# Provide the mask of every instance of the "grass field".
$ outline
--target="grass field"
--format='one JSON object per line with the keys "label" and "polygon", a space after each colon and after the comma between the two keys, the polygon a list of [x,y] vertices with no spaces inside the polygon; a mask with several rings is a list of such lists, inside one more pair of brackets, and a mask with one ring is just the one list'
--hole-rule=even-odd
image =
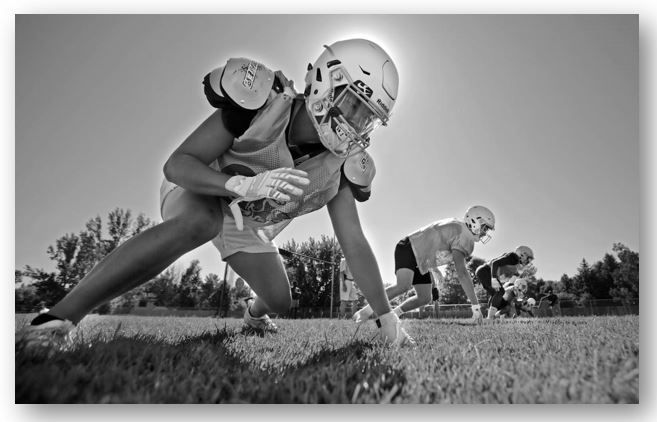
{"label": "grass field", "polygon": [[380,346],[374,339],[377,330],[372,322],[358,329],[351,321],[322,319],[306,320],[276,320],[281,332],[262,336],[243,330],[241,319],[106,316],[88,315],[77,329],[73,345],[64,351],[26,350],[20,339],[20,328],[29,321],[31,315],[16,315],[17,338],[15,353],[16,403],[639,403],[639,316],[575,317],[512,320],[477,326],[466,320],[404,320],[404,326],[419,344],[415,349],[393,349]]}

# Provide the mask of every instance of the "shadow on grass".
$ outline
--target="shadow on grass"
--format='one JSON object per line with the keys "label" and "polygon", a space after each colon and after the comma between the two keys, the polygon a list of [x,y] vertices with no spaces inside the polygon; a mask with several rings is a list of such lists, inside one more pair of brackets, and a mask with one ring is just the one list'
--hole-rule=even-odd
{"label": "shadow on grass", "polygon": [[282,367],[277,371],[258,368],[228,351],[225,344],[236,336],[262,335],[262,333],[231,330],[225,328],[195,336],[182,337],[176,342],[165,341],[150,335],[127,337],[115,334],[110,338],[84,339],[56,352],[46,348],[26,348],[24,342],[17,340],[15,349],[16,373],[16,403],[373,403],[392,402],[399,396],[406,379],[402,371],[379,362],[376,348],[371,344],[357,339],[338,349],[321,349],[296,366]]}

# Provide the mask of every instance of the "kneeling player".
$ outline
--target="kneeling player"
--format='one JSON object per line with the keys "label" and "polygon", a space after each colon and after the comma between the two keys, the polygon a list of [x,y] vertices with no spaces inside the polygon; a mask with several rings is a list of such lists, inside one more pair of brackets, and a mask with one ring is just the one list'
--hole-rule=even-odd
{"label": "kneeling player", "polygon": [[524,267],[533,261],[534,257],[533,251],[528,246],[519,246],[512,252],[506,253],[478,267],[475,273],[477,278],[484,288],[490,294],[488,315],[488,319],[493,319],[498,311],[507,308],[514,296],[514,291],[515,281]]}
{"label": "kneeling player", "polygon": [[[432,274],[437,284],[442,276],[438,267],[449,263],[453,260],[460,283],[472,305],[473,317],[477,322],[483,319],[470,274],[466,268],[466,258],[472,255],[475,242],[480,241],[485,244],[490,238],[488,232],[495,229],[495,217],[490,210],[482,206],[472,206],[466,212],[464,221],[452,218],[437,221],[409,235],[397,243],[395,250],[396,284],[387,288],[386,292],[390,300],[414,288],[416,295],[406,300],[392,311],[399,315],[427,304],[432,300]],[[367,306],[354,314],[354,320],[359,323],[368,319],[374,313],[371,307]]]}

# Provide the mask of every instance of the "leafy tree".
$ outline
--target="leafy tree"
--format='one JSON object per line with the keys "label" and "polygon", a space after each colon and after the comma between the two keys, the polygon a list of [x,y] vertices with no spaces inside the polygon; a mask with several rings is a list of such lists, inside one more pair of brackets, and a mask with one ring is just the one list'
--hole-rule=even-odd
{"label": "leafy tree", "polygon": [[[286,243],[281,249],[282,254],[286,262],[286,269],[290,282],[296,281],[301,291],[300,307],[324,308],[330,306],[331,296],[333,294],[333,303],[337,304],[339,300],[339,270],[338,263],[343,255],[335,238],[323,235],[317,240],[311,237],[306,241],[300,244],[292,240]],[[333,290],[330,289],[333,283]]]}
{"label": "leafy tree", "polygon": [[620,243],[613,244],[613,251],[617,254],[619,262],[618,268],[613,271],[613,286],[610,290],[610,294],[615,300],[624,301],[639,298],[639,253],[632,251],[626,246]]}
{"label": "leafy tree", "polygon": [[201,269],[199,260],[193,260],[181,276],[179,284],[177,288],[177,293],[175,301],[176,305],[182,307],[196,307],[198,303],[198,298],[197,298],[201,283],[201,278],[200,273]]}
{"label": "leafy tree", "polygon": [[439,304],[452,304],[467,303],[467,297],[461,285],[457,275],[454,263],[452,262],[444,266],[443,281],[438,287],[440,292]]}
{"label": "leafy tree", "polygon": [[15,312],[33,312],[39,310],[41,301],[37,295],[36,289],[34,285],[27,285],[16,288],[15,293]]}
{"label": "leafy tree", "polygon": [[55,264],[55,272],[48,272],[40,268],[34,268],[28,265],[20,273],[20,277],[29,277],[34,284],[38,298],[50,305],[56,303],[69,291],[105,256],[131,235],[142,231],[153,224],[151,220],[141,214],[133,221],[130,210],[124,210],[117,208],[108,214],[108,228],[109,239],[103,237],[103,227],[101,218],[97,216],[87,221],[83,230],[78,233],[67,233],[55,240],[54,245],[50,245],[46,251],[48,256]]}
{"label": "leafy tree", "polygon": [[217,309],[217,312],[220,317],[224,317],[227,316],[229,311],[230,311],[233,300],[230,290],[232,290],[226,280],[221,280],[218,285],[214,292],[210,295],[209,302],[211,306]]}
{"label": "leafy tree", "polygon": [[[78,233],[68,233],[57,239],[54,245],[50,245],[47,249],[48,257],[55,262],[56,270],[54,274],[55,281],[67,292],[74,287],[100,260],[128,238],[130,234],[139,232],[153,224],[151,220],[140,214],[135,222],[131,217],[131,211],[117,208],[108,214],[108,229],[109,239],[104,239],[102,235],[102,220],[98,215],[85,223],[85,228]],[[24,272],[31,277],[45,274],[45,270],[32,268]]]}
{"label": "leafy tree", "polygon": [[116,208],[108,213],[108,230],[110,237],[106,243],[107,253],[116,248],[121,243],[129,237],[130,233],[130,227],[132,223],[131,211],[118,208]]}
{"label": "leafy tree", "polygon": [[613,285],[614,277],[614,272],[618,269],[619,265],[617,260],[613,255],[606,253],[602,261],[595,262],[592,267],[593,277],[591,288],[591,293],[594,299],[610,299],[610,291]]}
{"label": "leafy tree", "polygon": [[[567,274],[563,274],[560,279],[557,285],[558,289],[558,291],[566,293],[573,293],[573,281]],[[555,293],[557,293],[556,290]]]}
{"label": "leafy tree", "polygon": [[27,265],[25,268],[24,274],[34,280],[33,286],[36,288],[36,296],[48,306],[50,306],[60,301],[65,296],[67,292],[63,286],[57,281],[57,273],[53,272],[46,272],[40,269],[35,269]]}
{"label": "leafy tree", "polygon": [[145,291],[154,296],[154,304],[157,306],[175,306],[174,301],[176,294],[176,285],[179,279],[179,275],[174,265],[166,269],[166,270],[144,285]]}
{"label": "leafy tree", "polygon": [[204,279],[200,287],[199,292],[199,305],[202,307],[215,307],[210,304],[210,299],[211,295],[215,292],[218,287],[221,280],[220,280],[219,276],[213,273],[209,273]]}

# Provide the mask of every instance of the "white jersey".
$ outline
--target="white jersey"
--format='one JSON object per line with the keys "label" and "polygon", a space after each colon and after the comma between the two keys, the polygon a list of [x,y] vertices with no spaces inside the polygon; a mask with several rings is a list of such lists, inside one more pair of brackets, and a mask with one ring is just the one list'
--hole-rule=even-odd
{"label": "white jersey", "polygon": [[416,231],[408,236],[410,242],[421,274],[425,274],[431,269],[436,269],[441,266],[446,265],[453,261],[452,250],[459,250],[467,257],[471,255],[474,249],[475,237],[462,221],[453,218],[449,218],[434,222]]}

